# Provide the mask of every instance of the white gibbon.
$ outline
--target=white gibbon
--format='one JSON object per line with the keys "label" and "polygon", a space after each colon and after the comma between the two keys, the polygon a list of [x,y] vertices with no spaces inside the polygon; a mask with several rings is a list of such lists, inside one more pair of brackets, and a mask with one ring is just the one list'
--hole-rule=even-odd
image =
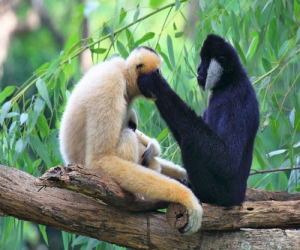
{"label": "white gibbon", "polygon": [[[162,59],[155,51],[150,48],[142,46],[134,49],[126,60],[116,57],[96,65],[87,72],[75,87],[69,99],[61,121],[59,137],[61,153],[66,164],[73,163],[79,163],[84,165],[88,168],[100,171],[110,176],[126,190],[135,193],[139,193],[148,197],[182,204],[188,209],[189,221],[183,232],[188,235],[195,232],[201,227],[202,217],[202,208],[197,199],[191,190],[176,180],[186,178],[186,171],[182,168],[158,157],[160,150],[158,142],[150,138],[136,129],[137,121],[132,105],[134,100],[141,95],[137,83],[138,76],[160,68]],[[149,168],[142,166],[144,161]],[[135,122],[135,128],[130,127]]]}

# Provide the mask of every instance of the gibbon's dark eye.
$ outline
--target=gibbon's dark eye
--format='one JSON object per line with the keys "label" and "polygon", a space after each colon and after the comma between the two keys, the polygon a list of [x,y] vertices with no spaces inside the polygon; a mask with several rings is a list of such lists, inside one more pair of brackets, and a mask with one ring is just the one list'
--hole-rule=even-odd
{"label": "gibbon's dark eye", "polygon": [[145,64],[140,64],[136,66],[137,71],[138,70],[141,69],[144,65]]}
{"label": "gibbon's dark eye", "polygon": [[220,56],[216,58],[218,59],[218,61],[222,63],[225,62],[226,59],[225,56]]}
{"label": "gibbon's dark eye", "polygon": [[137,128],[137,124],[132,121],[129,121],[128,123],[128,127],[134,131],[134,133]]}

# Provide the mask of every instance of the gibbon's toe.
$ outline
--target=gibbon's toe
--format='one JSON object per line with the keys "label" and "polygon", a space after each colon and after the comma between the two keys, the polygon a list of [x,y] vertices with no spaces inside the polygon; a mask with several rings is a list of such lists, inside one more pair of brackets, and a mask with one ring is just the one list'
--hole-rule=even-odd
{"label": "gibbon's toe", "polygon": [[188,212],[189,214],[189,221],[185,228],[181,231],[183,234],[188,235],[195,233],[200,229],[202,221],[202,217],[203,211],[202,207],[200,204],[195,208],[193,209]]}

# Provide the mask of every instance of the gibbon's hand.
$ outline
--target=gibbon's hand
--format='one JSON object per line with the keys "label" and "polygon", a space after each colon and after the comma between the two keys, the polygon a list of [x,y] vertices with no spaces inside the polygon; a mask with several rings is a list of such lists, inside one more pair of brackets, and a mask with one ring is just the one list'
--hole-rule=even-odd
{"label": "gibbon's hand", "polygon": [[138,78],[138,86],[141,92],[146,98],[157,99],[157,93],[168,85],[166,81],[162,76],[159,70],[157,70],[144,74],[140,75]]}
{"label": "gibbon's hand", "polygon": [[141,165],[147,167],[148,167],[149,163],[155,156],[159,156],[160,152],[160,147],[157,141],[153,139],[148,143],[148,144],[146,149],[142,156],[142,161]]}

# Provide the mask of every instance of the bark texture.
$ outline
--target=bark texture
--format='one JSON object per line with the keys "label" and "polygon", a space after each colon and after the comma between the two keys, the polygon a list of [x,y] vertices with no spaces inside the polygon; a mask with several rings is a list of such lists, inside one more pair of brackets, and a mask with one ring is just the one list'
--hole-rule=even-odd
{"label": "bark texture", "polygon": [[[300,243],[300,232],[296,230],[284,230],[279,228],[300,227],[299,201],[276,202],[278,201],[247,202],[242,206],[229,209],[203,204],[204,208],[203,227],[201,231],[190,236],[181,235],[177,230],[168,226],[165,213],[157,212],[131,212],[98,202],[99,198],[90,198],[85,194],[81,194],[65,189],[48,187],[40,190],[35,185],[36,178],[22,171],[0,165],[0,215],[13,216],[19,219],[32,221],[62,230],[95,238],[134,249],[253,249],[299,249]],[[259,228],[270,227],[270,229],[239,229],[239,227],[252,227]],[[234,231],[220,231],[224,230],[235,229]],[[221,230],[219,231],[205,231],[207,230]],[[79,181],[84,183],[84,178]],[[281,227],[276,229],[272,227]]]}

